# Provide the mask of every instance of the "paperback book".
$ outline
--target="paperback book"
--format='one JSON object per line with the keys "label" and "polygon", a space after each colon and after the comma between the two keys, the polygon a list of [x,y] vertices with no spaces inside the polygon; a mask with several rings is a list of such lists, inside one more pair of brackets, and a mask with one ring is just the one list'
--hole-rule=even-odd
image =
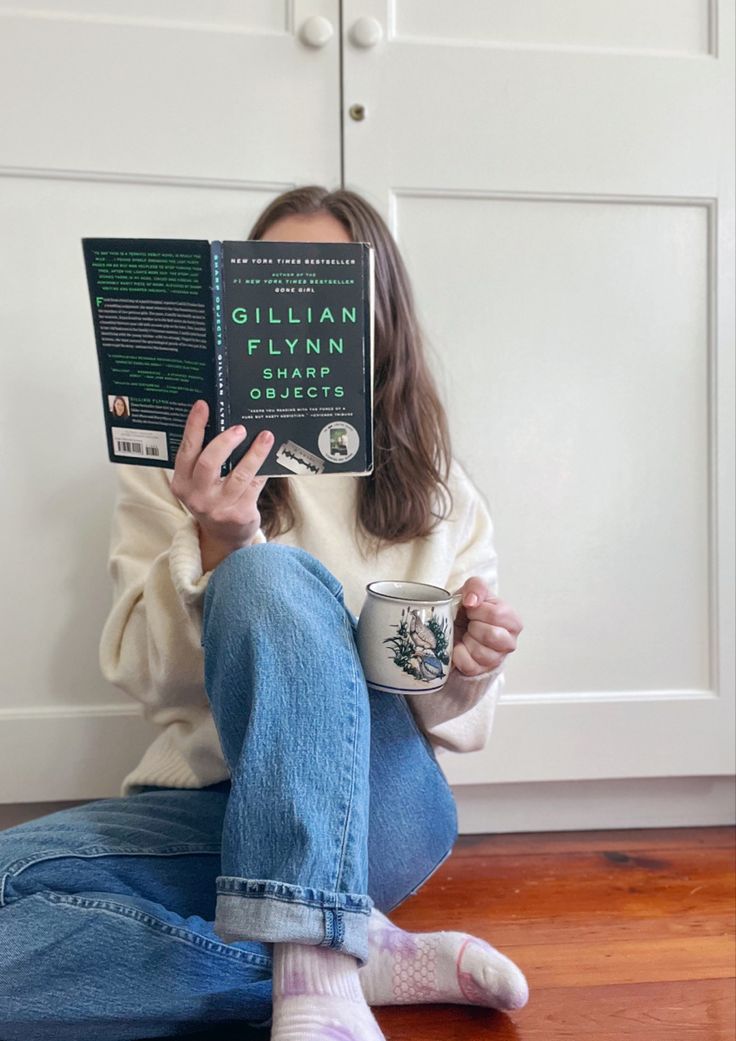
{"label": "paperback book", "polygon": [[203,446],[232,425],[243,424],[247,434],[221,467],[223,477],[238,463],[262,429],[274,433],[273,448],[258,473],[264,476],[371,474],[373,466],[374,249],[366,242],[343,243],[106,238],[84,238],[82,242],[93,318],[109,457],[112,462],[173,468],[189,410],[197,398],[207,400],[210,411]]}

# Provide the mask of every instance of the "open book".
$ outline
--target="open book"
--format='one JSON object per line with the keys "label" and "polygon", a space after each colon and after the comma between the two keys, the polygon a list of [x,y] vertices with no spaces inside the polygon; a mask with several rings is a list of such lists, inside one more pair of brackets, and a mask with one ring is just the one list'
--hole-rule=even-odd
{"label": "open book", "polygon": [[222,467],[222,476],[230,472],[263,428],[275,434],[272,450],[258,472],[264,476],[371,473],[373,468],[373,424],[374,250],[368,243],[276,242],[255,240],[214,242],[179,239],[86,238],[82,240],[94,324],[110,461],[172,468],[190,408],[201,397],[211,408],[203,445],[234,424],[244,424],[247,434]]}

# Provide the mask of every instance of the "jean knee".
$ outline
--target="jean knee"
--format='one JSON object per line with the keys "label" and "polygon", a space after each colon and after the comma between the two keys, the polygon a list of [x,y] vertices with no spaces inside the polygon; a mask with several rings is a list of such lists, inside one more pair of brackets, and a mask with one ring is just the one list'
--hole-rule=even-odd
{"label": "jean knee", "polygon": [[307,581],[312,588],[324,586],[332,596],[343,602],[343,585],[327,567],[313,555],[301,548],[275,543],[258,543],[232,552],[215,568],[208,582],[203,603],[203,630],[215,603],[227,604],[228,614],[232,609],[232,604],[242,604],[245,611],[252,616],[257,599],[262,596],[272,602],[280,598],[293,605],[295,595],[301,584]]}

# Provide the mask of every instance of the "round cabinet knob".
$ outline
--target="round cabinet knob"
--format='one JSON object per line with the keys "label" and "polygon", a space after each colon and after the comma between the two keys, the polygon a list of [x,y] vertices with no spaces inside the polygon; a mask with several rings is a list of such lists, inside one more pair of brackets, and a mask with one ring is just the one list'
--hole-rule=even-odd
{"label": "round cabinet knob", "polygon": [[302,42],[311,47],[320,48],[324,46],[331,38],[333,34],[333,28],[331,22],[325,17],[319,15],[315,15],[306,19],[299,31],[299,36]]}
{"label": "round cabinet knob", "polygon": [[356,46],[363,48],[369,48],[374,46],[382,40],[383,30],[379,21],[372,17],[365,16],[356,20],[351,27],[349,33],[349,39]]}

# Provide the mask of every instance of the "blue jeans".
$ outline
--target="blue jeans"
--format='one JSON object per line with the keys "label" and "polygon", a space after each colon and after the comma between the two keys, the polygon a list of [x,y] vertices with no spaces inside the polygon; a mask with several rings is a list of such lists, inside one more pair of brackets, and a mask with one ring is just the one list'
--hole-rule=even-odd
{"label": "blue jeans", "polygon": [[315,557],[300,549],[265,543],[234,552],[213,571],[205,596],[202,635],[206,689],[230,778],[200,790],[145,786],[126,797],[96,800],[47,815],[0,832],[0,1038],[5,1041],[109,1041],[183,1035],[199,1029],[267,1025],[271,1012],[271,943],[291,941],[322,945],[367,958],[367,926],[372,906],[387,912],[417,890],[450,853],[457,834],[455,800],[404,698],[367,689],[355,646],[356,620],[344,605],[341,584]]}

